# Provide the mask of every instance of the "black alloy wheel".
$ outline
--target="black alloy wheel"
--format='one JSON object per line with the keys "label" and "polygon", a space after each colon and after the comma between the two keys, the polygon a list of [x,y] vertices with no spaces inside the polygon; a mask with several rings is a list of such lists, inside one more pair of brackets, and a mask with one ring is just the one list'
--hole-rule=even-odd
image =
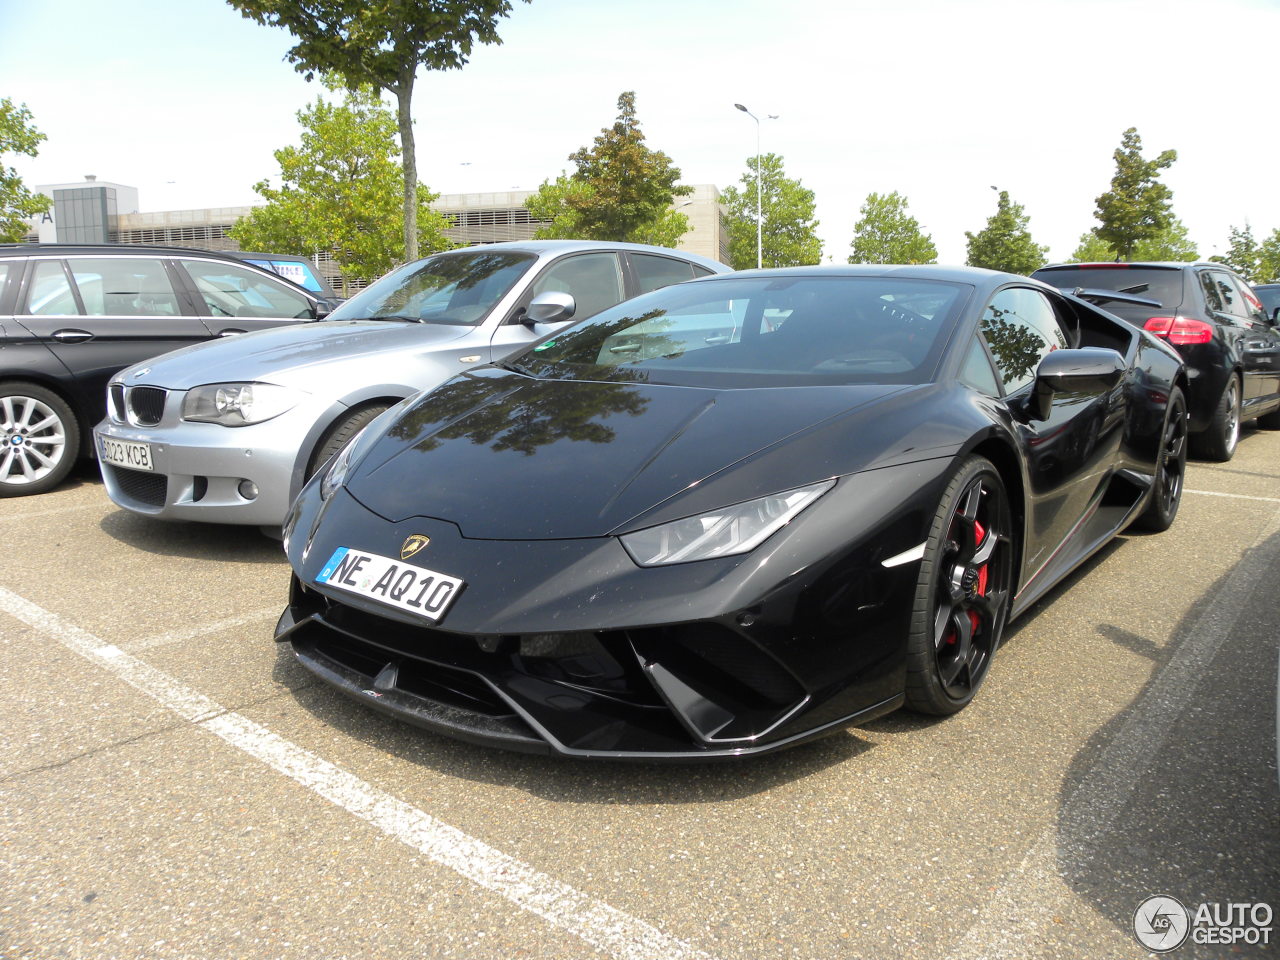
{"label": "black alloy wheel", "polygon": [[908,646],[907,705],[918,712],[940,715],[956,713],[970,702],[986,676],[1007,621],[1012,593],[1014,535],[1005,487],[993,465],[982,457],[969,458],[950,482],[937,511],[921,563]]}
{"label": "black alloy wheel", "polygon": [[1232,459],[1238,443],[1240,424],[1240,382],[1238,376],[1232,375],[1215,408],[1208,428],[1194,437],[1193,444],[1196,454],[1204,459],[1217,462],[1225,462]]}
{"label": "black alloy wheel", "polygon": [[1153,484],[1151,499],[1147,507],[1134,523],[1137,527],[1154,532],[1162,532],[1170,527],[1177,515],[1185,477],[1188,427],[1185,400],[1180,389],[1174,388],[1170,394]]}

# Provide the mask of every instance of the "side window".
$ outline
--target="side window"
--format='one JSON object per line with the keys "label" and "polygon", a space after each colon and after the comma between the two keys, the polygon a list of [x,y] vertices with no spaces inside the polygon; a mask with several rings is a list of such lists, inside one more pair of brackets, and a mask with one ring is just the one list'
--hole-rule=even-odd
{"label": "side window", "polygon": [[277,281],[236,265],[210,261],[182,260],[182,264],[211,315],[217,317],[287,318],[306,319],[313,315],[310,302],[305,296]]}
{"label": "side window", "polygon": [[1257,323],[1267,323],[1267,316],[1262,304],[1249,285],[1238,276],[1232,275],[1231,278],[1234,288],[1239,292],[1240,302],[1248,319]]}
{"label": "side window", "polygon": [[1070,340],[1059,324],[1052,306],[1045,296],[1037,291],[1023,288],[1010,288],[997,293],[984,312],[981,327],[1002,379],[1006,393],[1012,393],[1032,383],[1040,360],[1053,350],[1068,347]]}
{"label": "side window", "polygon": [[631,254],[630,259],[636,275],[640,293],[646,293],[673,284],[692,279],[694,275],[692,265],[686,261],[664,257],[641,254]]}
{"label": "side window", "polygon": [[994,397],[1000,397],[1000,387],[990,361],[981,341],[975,337],[971,342],[958,375],[958,379],[981,393]]}
{"label": "side window", "polygon": [[58,315],[75,316],[81,314],[61,260],[43,260],[36,263],[28,295],[26,312],[30,315]]}
{"label": "side window", "polygon": [[1228,274],[1218,271],[1212,271],[1209,275],[1213,284],[1220,296],[1223,306],[1221,310],[1236,319],[1245,320],[1251,319],[1250,313],[1240,292]]}
{"label": "side window", "polygon": [[1211,312],[1218,313],[1225,312],[1225,306],[1217,285],[1212,274],[1207,271],[1202,271],[1198,274],[1207,309]]}
{"label": "side window", "polygon": [[564,292],[573,296],[577,305],[572,320],[584,319],[624,300],[621,270],[617,255],[610,253],[595,253],[569,257],[552,264],[532,285],[531,292],[533,296],[549,291]]}
{"label": "side window", "polygon": [[68,263],[87,315],[132,317],[145,316],[177,316],[180,312],[176,295],[159,259],[127,258],[70,258]]}

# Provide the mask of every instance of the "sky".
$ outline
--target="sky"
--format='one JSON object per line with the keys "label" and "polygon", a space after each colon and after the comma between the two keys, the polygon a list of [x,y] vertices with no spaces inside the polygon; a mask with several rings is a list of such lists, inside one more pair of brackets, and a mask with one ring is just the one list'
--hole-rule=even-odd
{"label": "sky", "polygon": [[[687,184],[738,185],[756,148],[756,124],[733,106],[742,102],[760,119],[761,149],[782,156],[787,174],[815,192],[825,260],[845,261],[861,205],[869,193],[899,191],[947,264],[964,262],[965,231],[978,232],[996,208],[996,186],[1025,207],[1032,235],[1056,260],[1070,257],[1114,171],[1113,154],[1126,127],[1137,127],[1147,157],[1174,148],[1179,160],[1161,176],[1202,257],[1226,251],[1230,227],[1250,224],[1257,239],[1280,227],[1280,192],[1275,174],[1280,129],[1273,119],[1278,70],[1272,52],[1280,32],[1280,0],[813,0],[536,0],[516,3],[496,46],[477,47],[462,71],[419,72],[413,110],[421,181],[436,193],[531,190],[571,167],[566,157],[614,121],[619,93],[634,89],[645,142],[671,156]],[[46,139],[36,159],[4,155],[29,185],[79,181],[86,175],[138,187],[142,212],[255,203],[254,182],[279,175],[272,152],[298,140],[296,113],[324,91],[284,62],[291,35],[244,19],[222,0],[0,0],[0,95],[27,104]]]}

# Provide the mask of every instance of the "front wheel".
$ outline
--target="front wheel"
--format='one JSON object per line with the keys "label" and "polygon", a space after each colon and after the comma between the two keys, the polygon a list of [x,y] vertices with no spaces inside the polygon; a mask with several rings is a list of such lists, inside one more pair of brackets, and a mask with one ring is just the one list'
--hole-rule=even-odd
{"label": "front wheel", "polygon": [[327,461],[344,447],[360,430],[388,408],[388,403],[373,403],[351,411],[330,426],[318,443],[309,461],[305,479],[309,480]]}
{"label": "front wheel", "polygon": [[1144,511],[1134,522],[1137,527],[1154,532],[1162,532],[1171,526],[1178,512],[1185,474],[1187,427],[1186,405],[1181,391],[1175,387],[1170,394],[1160,448],[1158,455],[1150,502]]}
{"label": "front wheel", "polygon": [[1194,452],[1204,459],[1217,462],[1225,462],[1232,459],[1238,442],[1240,422],[1240,392],[1239,379],[1232,375],[1215,408],[1208,428],[1192,438]]}
{"label": "front wheel", "polygon": [[0,383],[0,439],[4,442],[0,455],[0,498],[38,494],[50,490],[63,481],[74,465],[79,450],[80,434],[78,422],[72,410],[61,397],[49,390],[31,383],[12,381]]}
{"label": "front wheel", "polygon": [[1012,596],[1015,536],[1005,487],[994,466],[982,457],[967,458],[946,488],[933,520],[919,574],[908,642],[906,705],[921,713],[944,715],[957,712],[970,702],[985,678],[1006,624]]}

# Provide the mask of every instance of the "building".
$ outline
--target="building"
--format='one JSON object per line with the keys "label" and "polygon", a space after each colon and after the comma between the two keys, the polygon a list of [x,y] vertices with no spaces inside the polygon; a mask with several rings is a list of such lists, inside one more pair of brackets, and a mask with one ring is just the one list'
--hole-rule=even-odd
{"label": "building", "polygon": [[[35,218],[27,241],[169,245],[212,250],[240,250],[238,243],[227,234],[231,226],[254,207],[241,206],[140,213],[137,188],[88,177],[83,183],[40,185],[33,188],[53,198],[52,210]],[[533,219],[525,204],[532,191],[511,191],[443,195],[431,206],[453,222],[445,234],[459,246],[530,239],[541,222]],[[728,236],[717,187],[708,184],[692,186],[692,194],[677,199],[675,206],[690,219],[690,228],[677,245],[680,249],[729,263]],[[336,287],[341,285],[341,274],[328,251],[318,250],[311,253],[319,271]],[[348,278],[348,289],[358,289],[374,278]]]}

